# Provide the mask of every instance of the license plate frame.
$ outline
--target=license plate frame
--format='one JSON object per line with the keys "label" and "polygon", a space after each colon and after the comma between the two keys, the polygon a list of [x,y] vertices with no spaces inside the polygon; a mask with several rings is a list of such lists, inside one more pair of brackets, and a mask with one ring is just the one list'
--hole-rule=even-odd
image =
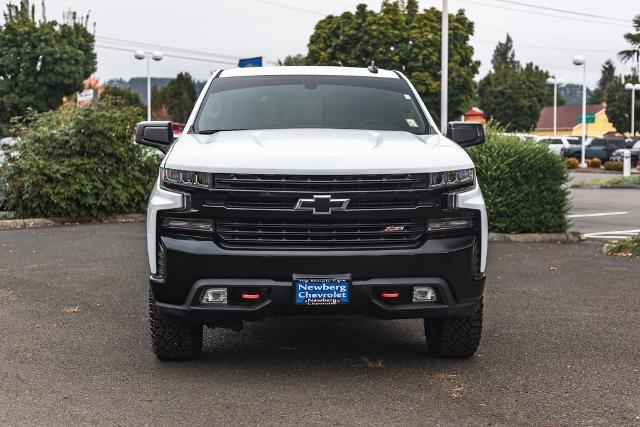
{"label": "license plate frame", "polygon": [[321,274],[315,275],[304,275],[294,274],[293,278],[294,304],[298,306],[337,306],[351,303],[351,286],[352,284],[351,275],[347,274],[335,275],[325,275]]}

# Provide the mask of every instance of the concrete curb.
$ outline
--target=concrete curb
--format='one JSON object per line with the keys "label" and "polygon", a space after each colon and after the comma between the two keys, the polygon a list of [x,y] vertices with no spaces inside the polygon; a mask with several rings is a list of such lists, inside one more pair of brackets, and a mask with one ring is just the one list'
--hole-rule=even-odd
{"label": "concrete curb", "polygon": [[531,243],[577,243],[586,239],[581,232],[570,232],[560,233],[529,233],[517,234],[495,233],[489,233],[489,242],[508,242]]}
{"label": "concrete curb", "polygon": [[137,223],[146,221],[146,216],[143,214],[123,214],[99,220],[88,218],[38,218],[22,219],[0,220],[0,230],[6,230],[30,228],[39,228],[85,224],[104,224],[127,223]]}

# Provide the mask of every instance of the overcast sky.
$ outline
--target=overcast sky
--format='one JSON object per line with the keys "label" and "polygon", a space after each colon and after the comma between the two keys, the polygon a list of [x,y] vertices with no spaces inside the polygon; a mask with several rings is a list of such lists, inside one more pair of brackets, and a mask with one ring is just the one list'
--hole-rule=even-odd
{"label": "overcast sky", "polygon": [[[117,77],[145,76],[145,63],[134,59],[133,50],[144,43],[178,48],[195,52],[163,50],[177,55],[211,59],[211,54],[226,55],[217,59],[232,63],[239,57],[263,56],[267,61],[274,61],[289,54],[304,53],[315,23],[326,14],[338,14],[346,10],[353,11],[358,3],[365,3],[375,10],[379,10],[381,0],[178,0],[46,0],[47,18],[61,20],[62,12],[70,8],[82,14],[89,12],[96,23],[98,66],[97,76],[104,80]],[[490,57],[497,41],[503,40],[508,31],[514,39],[517,58],[522,62],[532,62],[568,81],[581,82],[581,70],[571,63],[572,56],[579,53],[586,58],[588,86],[594,85],[598,79],[600,66],[608,58],[613,59],[619,71],[630,72],[630,65],[622,65],[616,58],[616,52],[628,47],[621,36],[632,29],[631,18],[640,12],[639,0],[520,0],[524,3],[628,20],[628,24],[600,23],[583,16],[566,19],[554,17],[558,12],[530,9],[493,0],[449,0],[450,12],[463,8],[477,27],[471,42],[475,50],[475,58],[482,62],[478,79],[490,71]],[[166,56],[161,62],[152,64],[152,76],[169,77],[186,70],[199,79],[208,78],[211,69],[233,67],[231,64],[205,62]],[[420,2],[422,8],[441,7],[441,0],[424,0]],[[40,0],[36,0],[37,14],[41,13]],[[3,10],[9,1],[0,0]]]}

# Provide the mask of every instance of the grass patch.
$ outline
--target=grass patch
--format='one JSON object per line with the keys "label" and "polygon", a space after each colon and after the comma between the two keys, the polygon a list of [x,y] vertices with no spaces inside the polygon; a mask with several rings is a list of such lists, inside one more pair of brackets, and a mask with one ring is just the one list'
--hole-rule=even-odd
{"label": "grass patch", "polygon": [[640,188],[640,176],[636,176],[626,177],[619,176],[617,177],[600,179],[592,180],[585,180],[576,182],[572,187],[593,187],[616,188]]}
{"label": "grass patch", "polygon": [[631,237],[624,240],[619,241],[610,243],[607,248],[607,255],[625,256],[640,257],[640,235],[636,235]]}

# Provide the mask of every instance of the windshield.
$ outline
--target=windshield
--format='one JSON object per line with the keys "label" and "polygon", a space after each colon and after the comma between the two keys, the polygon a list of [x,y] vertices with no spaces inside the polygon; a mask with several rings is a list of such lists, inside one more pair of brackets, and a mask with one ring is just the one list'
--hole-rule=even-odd
{"label": "windshield", "polygon": [[429,127],[415,100],[407,83],[402,79],[371,77],[329,76],[253,76],[249,77],[231,77],[214,79],[197,117],[194,128],[197,133],[210,133],[221,130],[315,128],[354,129],[405,131],[417,134],[429,133]]}

